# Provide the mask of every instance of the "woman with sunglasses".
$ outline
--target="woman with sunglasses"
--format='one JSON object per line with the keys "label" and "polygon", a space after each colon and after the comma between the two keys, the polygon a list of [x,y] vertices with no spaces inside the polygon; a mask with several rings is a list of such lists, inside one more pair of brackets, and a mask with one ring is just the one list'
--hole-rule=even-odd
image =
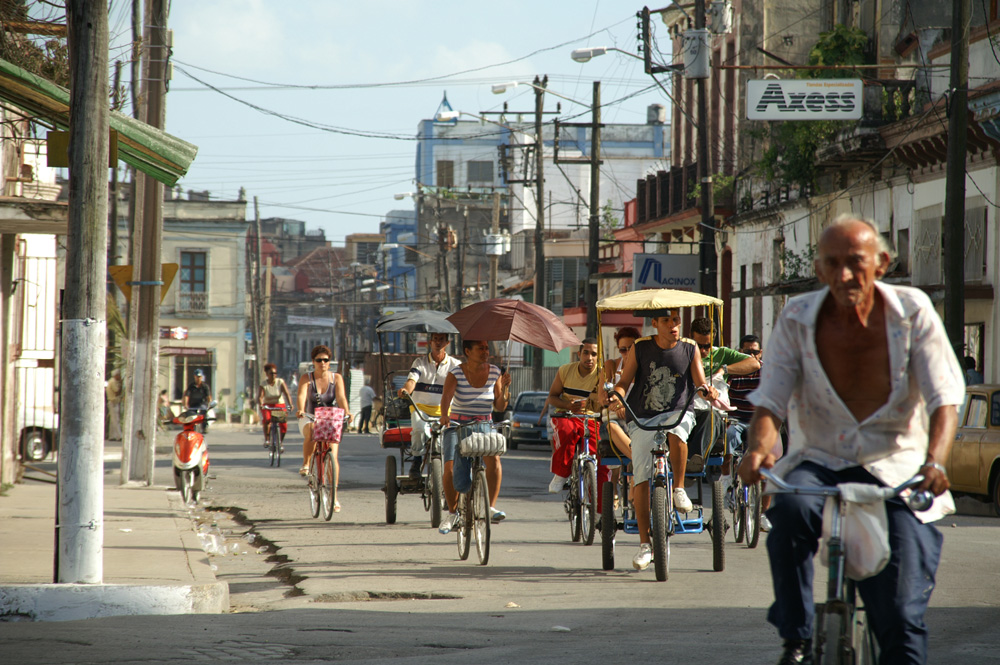
{"label": "woman with sunglasses", "polygon": [[[312,437],[312,422],[305,418],[305,414],[314,414],[316,407],[338,406],[344,410],[344,424],[345,428],[351,417],[342,375],[330,372],[331,352],[327,346],[319,345],[312,349],[311,356],[315,371],[301,375],[297,398],[298,409],[297,413],[299,428],[304,437],[303,450],[303,464],[299,471],[300,475],[307,476],[314,449]],[[339,450],[339,443],[331,443],[331,449],[336,476],[339,482],[340,475],[338,454]],[[340,505],[338,500],[334,506],[334,512],[340,512]]]}

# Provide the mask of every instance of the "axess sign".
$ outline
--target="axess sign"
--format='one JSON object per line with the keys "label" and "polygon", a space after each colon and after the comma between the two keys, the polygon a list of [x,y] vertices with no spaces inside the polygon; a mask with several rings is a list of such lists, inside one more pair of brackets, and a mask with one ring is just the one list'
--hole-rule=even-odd
{"label": "axess sign", "polygon": [[856,120],[862,117],[862,95],[863,85],[861,79],[842,79],[786,80],[767,79],[747,81],[747,120]]}

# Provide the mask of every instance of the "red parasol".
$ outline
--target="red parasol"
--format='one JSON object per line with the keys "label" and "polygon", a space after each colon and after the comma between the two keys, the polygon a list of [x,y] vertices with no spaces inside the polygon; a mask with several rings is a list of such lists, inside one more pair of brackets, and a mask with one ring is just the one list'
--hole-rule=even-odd
{"label": "red parasol", "polygon": [[472,304],[447,317],[465,339],[488,341],[508,340],[520,342],[536,347],[555,352],[567,347],[580,345],[581,341],[566,324],[548,309],[525,301],[506,299],[492,299]]}

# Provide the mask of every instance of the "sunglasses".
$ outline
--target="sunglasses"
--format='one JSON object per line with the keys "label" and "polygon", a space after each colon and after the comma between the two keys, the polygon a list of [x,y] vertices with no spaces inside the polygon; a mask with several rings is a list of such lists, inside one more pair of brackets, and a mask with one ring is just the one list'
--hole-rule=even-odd
{"label": "sunglasses", "polygon": [[620,353],[620,354],[624,355],[628,353],[631,347],[619,347],[618,349]]}
{"label": "sunglasses", "polygon": [[705,344],[699,344],[701,343],[697,344],[698,348],[702,350],[709,350],[713,347],[711,343]]}
{"label": "sunglasses", "polygon": [[747,355],[756,356],[760,356],[762,352],[760,351],[762,350],[748,350],[743,352],[747,354]]}
{"label": "sunglasses", "polygon": [[330,362],[330,358],[314,358],[314,362],[324,363],[328,363]]}

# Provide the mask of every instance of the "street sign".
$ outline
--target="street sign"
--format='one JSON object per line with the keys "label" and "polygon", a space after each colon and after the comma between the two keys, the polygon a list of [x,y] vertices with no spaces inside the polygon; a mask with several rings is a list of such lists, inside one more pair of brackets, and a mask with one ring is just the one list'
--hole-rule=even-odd
{"label": "street sign", "polygon": [[[133,265],[116,265],[108,267],[108,273],[125,296],[127,301],[131,303],[132,285],[129,283],[133,281]],[[166,263],[161,265],[161,281],[162,281],[160,302],[162,302],[170,287],[179,267],[178,263]]]}
{"label": "street sign", "polygon": [[653,254],[635,254],[633,268],[633,290],[652,288],[665,288],[689,291],[696,291],[699,287],[699,257],[695,255]]}
{"label": "street sign", "polygon": [[766,79],[748,81],[746,90],[747,108],[747,120],[856,120],[862,117],[862,97],[863,85],[861,79],[797,79],[793,80]]}

